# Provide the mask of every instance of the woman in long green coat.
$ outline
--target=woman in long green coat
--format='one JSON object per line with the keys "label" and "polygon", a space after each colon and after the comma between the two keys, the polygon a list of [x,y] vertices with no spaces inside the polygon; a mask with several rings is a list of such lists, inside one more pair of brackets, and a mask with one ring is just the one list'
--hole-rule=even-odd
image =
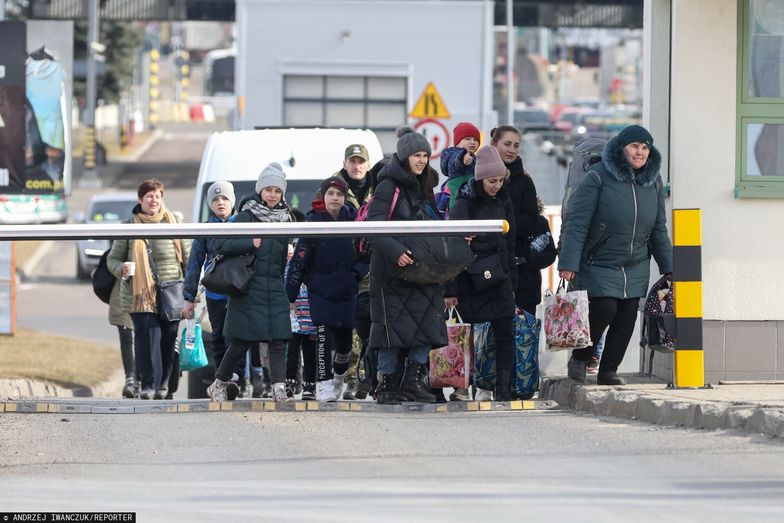
{"label": "woman in long green coat", "polygon": [[598,385],[619,385],[625,382],[617,373],[634,329],[640,299],[647,294],[651,255],[655,258],[661,274],[672,273],[672,246],[667,232],[663,185],[659,174],[661,155],[653,145],[653,138],[645,128],[635,125],[626,128],[608,142],[603,152],[602,161],[594,166],[580,183],[572,199],[568,220],[562,234],[562,247],[558,267],[562,278],[572,282],[573,288],[586,290],[590,301],[589,318],[592,346],[584,349],[574,350],[569,365],[569,377],[579,382],[585,382],[586,367],[603,332],[608,328],[597,377]]}
{"label": "woman in long green coat", "polygon": [[[231,342],[216,374],[216,380],[207,388],[212,401],[225,401],[227,384],[237,363],[256,342],[265,342],[269,343],[270,369],[270,378],[273,385],[273,397],[275,401],[288,401],[285,384],[285,355],[286,343],[291,337],[291,326],[289,314],[289,304],[285,290],[283,275],[288,253],[288,242],[281,238],[224,238],[214,240],[215,253],[233,257],[255,251],[255,273],[251,280],[248,292],[244,295],[229,297],[223,336]],[[255,187],[257,193],[241,200],[238,206],[238,213],[233,221],[240,222],[292,222],[290,210],[284,199],[286,184],[285,174],[279,164],[273,162],[262,171]]]}

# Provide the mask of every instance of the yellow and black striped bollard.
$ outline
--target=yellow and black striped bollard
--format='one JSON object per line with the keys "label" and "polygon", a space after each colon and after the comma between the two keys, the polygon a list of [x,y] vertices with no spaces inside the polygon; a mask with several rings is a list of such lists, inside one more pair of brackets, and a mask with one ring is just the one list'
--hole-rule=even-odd
{"label": "yellow and black striped bollard", "polygon": [[705,386],[704,373],[701,247],[701,209],[673,209],[673,276],[675,323],[674,386],[680,388],[696,388]]}

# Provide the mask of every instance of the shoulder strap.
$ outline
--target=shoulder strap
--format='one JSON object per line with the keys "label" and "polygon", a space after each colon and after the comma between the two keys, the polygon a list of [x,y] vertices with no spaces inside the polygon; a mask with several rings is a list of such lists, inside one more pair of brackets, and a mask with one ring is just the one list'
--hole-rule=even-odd
{"label": "shoulder strap", "polygon": [[156,265],[152,254],[152,250],[148,240],[144,240],[146,246],[146,250],[151,270],[155,281],[159,283],[159,279]]}
{"label": "shoulder strap", "polygon": [[400,192],[400,186],[396,185],[389,211],[387,217],[387,221],[391,220],[393,214],[397,204],[399,198]]}

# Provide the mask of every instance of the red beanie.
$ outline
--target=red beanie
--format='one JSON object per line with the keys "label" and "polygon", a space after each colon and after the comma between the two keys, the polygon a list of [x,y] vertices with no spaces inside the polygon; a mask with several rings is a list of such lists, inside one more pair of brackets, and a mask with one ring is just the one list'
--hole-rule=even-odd
{"label": "red beanie", "polygon": [[481,141],[480,132],[478,128],[474,125],[470,123],[466,122],[459,122],[455,127],[453,131],[454,143],[453,145],[456,146],[460,143],[460,141],[467,137],[474,137],[477,141]]}

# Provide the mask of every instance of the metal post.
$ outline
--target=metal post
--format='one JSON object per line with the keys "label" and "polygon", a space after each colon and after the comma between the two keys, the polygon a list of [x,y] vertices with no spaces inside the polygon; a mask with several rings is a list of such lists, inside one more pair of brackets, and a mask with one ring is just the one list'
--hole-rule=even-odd
{"label": "metal post", "polygon": [[0,0],[0,21],[6,20],[5,19],[5,0]]}
{"label": "metal post", "polygon": [[507,125],[514,125],[514,86],[513,82],[514,70],[514,56],[516,44],[514,33],[513,6],[513,0],[506,0],[507,45]]}
{"label": "metal post", "polygon": [[99,38],[98,34],[99,22],[99,0],[88,0],[88,30],[87,53],[87,83],[85,125],[84,161],[84,171],[79,183],[80,187],[98,188],[102,185],[98,175],[95,159],[96,146],[95,139],[95,112],[97,93],[96,60],[97,46]]}

